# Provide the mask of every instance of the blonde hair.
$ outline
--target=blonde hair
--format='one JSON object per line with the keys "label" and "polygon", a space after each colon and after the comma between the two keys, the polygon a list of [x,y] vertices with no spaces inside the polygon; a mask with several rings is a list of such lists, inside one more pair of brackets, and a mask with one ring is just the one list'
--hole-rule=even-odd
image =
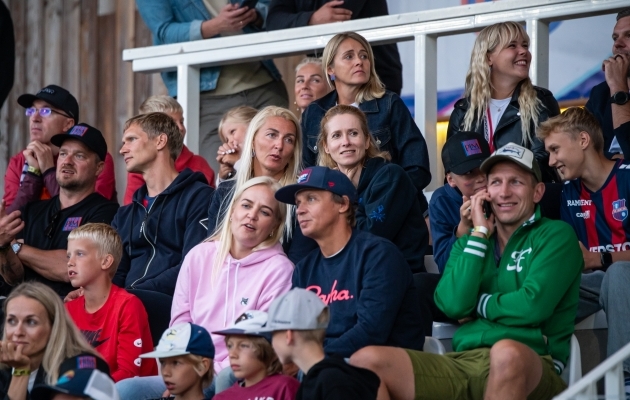
{"label": "blonde hair", "polygon": [[[325,338],[326,333],[326,329],[315,329],[313,330],[299,330],[293,331],[305,342],[315,342],[323,345]],[[327,324],[330,320],[330,312],[328,307],[325,307],[317,318],[318,325]]]}
{"label": "blonde hair", "polygon": [[245,336],[252,344],[252,348],[258,360],[265,365],[266,371],[266,376],[277,374],[282,372],[282,365],[277,355],[268,340],[263,337],[250,335],[229,335],[225,337],[226,346],[230,337],[235,336]]}
{"label": "blonde hair", "polygon": [[603,134],[599,122],[589,110],[581,107],[570,107],[561,114],[549,119],[541,124],[537,130],[537,137],[544,141],[544,139],[553,133],[561,132],[569,135],[572,139],[577,140],[581,132],[586,132],[590,137],[593,148],[599,153],[603,153],[604,141]]}
{"label": "blonde hair", "polygon": [[358,119],[360,127],[364,137],[369,143],[364,159],[376,158],[379,157],[388,161],[392,160],[389,152],[384,151],[380,151],[378,146],[374,138],[370,133],[366,117],[364,113],[359,109],[353,106],[345,105],[337,105],[327,111],[321,121],[320,127],[320,131],[317,142],[318,150],[318,165],[334,169],[338,167],[338,165],[329,154],[325,152],[325,145],[327,142],[329,132],[327,126],[328,122],[335,116],[348,114],[353,116]]}
{"label": "blonde hair", "polygon": [[202,388],[208,387],[212,382],[214,373],[213,364],[213,360],[209,359],[210,361],[208,369],[204,371],[205,367],[203,360],[208,358],[197,355],[191,354],[187,354],[181,357],[191,365],[200,378],[202,383]]}
{"label": "blonde hair", "polygon": [[165,95],[155,95],[148,98],[140,105],[139,110],[139,114],[145,114],[153,112],[162,112],[179,113],[183,113],[183,109],[181,105],[172,97]]}
{"label": "blonde hair", "polygon": [[[46,384],[55,385],[58,379],[59,367],[65,359],[84,353],[88,353],[101,358],[98,354],[88,343],[83,335],[78,329],[68,314],[59,295],[46,285],[38,282],[25,282],[14,288],[4,302],[3,309],[6,319],[8,304],[18,297],[26,297],[37,301],[44,307],[51,327],[49,339],[45,348],[41,366],[46,373]],[[5,327],[2,337],[3,342],[7,340]],[[3,369],[9,367],[2,364]]]}
{"label": "blonde hair", "polygon": [[323,68],[323,66],[322,59],[318,57],[304,57],[295,68],[295,73],[297,74],[300,69],[306,65],[310,64],[314,64],[319,66],[322,70],[324,73]]}
{"label": "blonde hair", "polygon": [[173,160],[176,160],[181,152],[183,145],[183,137],[175,121],[169,116],[161,112],[150,112],[152,113],[138,115],[131,118],[126,121],[123,131],[129,129],[131,125],[136,125],[142,129],[148,136],[151,140],[164,133],[167,137],[167,145],[170,155]]}
{"label": "blonde hair", "polygon": [[[214,258],[212,265],[212,276],[213,280],[218,276],[225,260],[230,252],[233,236],[230,219],[234,209],[245,191],[250,188],[257,185],[263,185],[270,189],[274,194],[282,186],[271,177],[262,176],[253,178],[240,185],[232,197],[226,212],[221,218],[221,222],[211,236],[202,242],[219,241],[219,248]],[[274,215],[276,218],[277,226],[273,229],[272,234],[259,244],[253,248],[253,252],[271,247],[277,243],[282,237],[284,232],[284,226],[283,221],[287,220],[288,205],[276,201],[277,206]]]}
{"label": "blonde hair", "polygon": [[360,104],[365,101],[369,101],[374,99],[381,98],[386,92],[384,85],[378,76],[375,69],[375,62],[372,49],[368,41],[362,36],[355,32],[343,32],[335,35],[326,45],[322,57],[326,78],[329,86],[334,87],[336,86],[331,80],[327,72],[329,67],[333,66],[335,57],[339,47],[346,39],[351,39],[355,40],[361,44],[367,52],[370,65],[370,75],[368,81],[358,91],[355,101]]}
{"label": "blonde hair", "polygon": [[[529,36],[521,24],[511,21],[507,21],[488,26],[480,32],[474,44],[473,50],[471,55],[469,69],[466,76],[465,95],[470,104],[464,118],[463,131],[476,130],[482,122],[491,96],[491,69],[488,63],[488,55],[493,52],[505,48],[511,41],[515,40],[520,36],[529,42]],[[529,76],[520,82],[520,91],[518,99],[522,132],[521,144],[527,148],[533,141],[535,133],[530,126],[537,127],[539,114],[543,103],[538,99],[536,91]],[[476,127],[471,126],[476,119]]]}
{"label": "blonde hair", "polygon": [[223,133],[223,125],[229,120],[233,121],[240,124],[249,125],[258,112],[258,110],[252,107],[246,106],[239,106],[231,109],[226,112],[223,116],[218,125],[218,131],[220,138],[224,143],[227,142],[227,137]]}
{"label": "blonde hair", "polygon": [[72,230],[68,236],[67,240],[86,239],[90,240],[97,248],[98,256],[103,257],[109,254],[113,257],[114,261],[108,272],[113,277],[122,258],[123,248],[122,241],[119,235],[115,229],[109,225],[104,223],[88,223]]}

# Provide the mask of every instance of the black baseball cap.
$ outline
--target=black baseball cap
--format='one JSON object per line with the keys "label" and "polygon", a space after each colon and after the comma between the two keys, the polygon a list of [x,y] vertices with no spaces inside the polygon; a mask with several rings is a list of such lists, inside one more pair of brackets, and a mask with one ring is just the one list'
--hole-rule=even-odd
{"label": "black baseball cap", "polygon": [[64,360],[59,368],[59,378],[55,385],[39,384],[34,387],[31,393],[31,398],[45,400],[52,399],[55,395],[60,393],[67,394],[74,396],[100,400],[118,399],[119,398],[113,381],[110,376],[110,371],[106,362],[99,357],[92,354],[85,353]]}
{"label": "black baseball cap", "polygon": [[97,154],[101,161],[104,161],[107,153],[107,144],[101,132],[97,129],[85,123],[81,123],[72,127],[65,133],[54,135],[51,139],[51,143],[60,148],[64,141],[68,139],[78,140],[87,146],[91,150]]}
{"label": "black baseball cap", "polygon": [[320,166],[305,168],[298,178],[297,183],[285,186],[278,190],[275,194],[276,199],[284,203],[295,205],[295,195],[302,190],[311,188],[325,190],[341,196],[348,196],[351,203],[357,203],[358,196],[356,189],[348,177],[339,171]]}
{"label": "black baseball cap", "polygon": [[482,162],[489,157],[491,153],[488,144],[483,135],[473,132],[468,132],[459,132],[449,138],[444,145],[441,154],[445,172],[452,172],[458,175],[463,175],[481,166]]}
{"label": "black baseball cap", "polygon": [[35,100],[39,99],[45,101],[68,114],[77,123],[79,120],[79,106],[76,99],[68,90],[56,85],[48,85],[35,94],[24,94],[18,97],[17,103],[26,109],[32,106]]}

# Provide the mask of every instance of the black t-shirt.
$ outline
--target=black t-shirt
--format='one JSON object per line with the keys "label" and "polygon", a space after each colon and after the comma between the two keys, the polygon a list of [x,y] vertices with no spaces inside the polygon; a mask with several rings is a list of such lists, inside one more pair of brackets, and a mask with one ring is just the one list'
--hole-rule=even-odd
{"label": "black t-shirt", "polygon": [[[55,250],[67,248],[67,239],[71,230],[84,224],[100,222],[110,224],[119,207],[117,203],[109,201],[97,193],[92,193],[80,202],[68,208],[60,209],[61,205],[58,196],[45,200],[28,203],[22,209],[22,218],[25,223],[25,227],[15,238],[23,239],[25,244],[41,250]],[[74,289],[69,282],[60,282],[47,279],[25,265],[24,270],[24,281],[31,280],[41,282],[50,287],[63,297]]]}

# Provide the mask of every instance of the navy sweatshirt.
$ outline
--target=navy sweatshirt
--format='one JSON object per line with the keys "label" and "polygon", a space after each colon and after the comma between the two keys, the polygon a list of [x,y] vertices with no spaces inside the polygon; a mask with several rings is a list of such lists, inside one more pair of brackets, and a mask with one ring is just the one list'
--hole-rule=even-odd
{"label": "navy sweatshirt", "polygon": [[330,307],[331,320],[327,329],[324,349],[327,354],[348,357],[358,350],[369,345],[382,345],[421,350],[424,342],[422,318],[419,301],[420,297],[415,287],[409,266],[396,246],[389,241],[369,233],[355,229],[348,243],[339,253],[329,258],[325,258],[319,249],[315,249],[296,266],[293,275],[293,286],[313,291]]}
{"label": "navy sweatshirt", "polygon": [[119,209],[111,225],[118,231],[123,243],[123,256],[112,283],[127,289],[140,289],[159,292],[172,296],[183,259],[190,249],[206,238],[207,234],[206,226],[201,222],[207,217],[207,203],[214,190],[207,183],[205,176],[201,173],[185,169],[176,178],[163,192],[156,196],[151,206],[147,209],[144,202],[147,191],[146,184],[135,192],[132,203]]}
{"label": "navy sweatshirt", "polygon": [[408,175],[399,165],[388,163],[385,159],[378,157],[366,160],[357,188],[359,199],[359,204],[356,216],[358,229],[370,232],[378,236],[388,239],[396,245],[403,255],[413,273],[426,272],[424,265],[424,258],[428,245],[428,231],[417,196],[417,191]]}
{"label": "navy sweatshirt", "polygon": [[451,187],[448,183],[442,187],[437,189],[432,196],[429,205],[430,226],[433,245],[433,256],[441,275],[448,260],[452,245],[458,239],[455,234],[460,221],[460,209],[463,203],[463,199],[460,191],[456,188]]}

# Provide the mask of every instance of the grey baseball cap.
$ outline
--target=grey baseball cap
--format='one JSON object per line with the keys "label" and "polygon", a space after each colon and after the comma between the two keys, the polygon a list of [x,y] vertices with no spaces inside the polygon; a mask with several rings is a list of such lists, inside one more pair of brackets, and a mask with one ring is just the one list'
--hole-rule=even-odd
{"label": "grey baseball cap", "polygon": [[285,330],[305,330],[326,329],[329,322],[321,323],[317,322],[318,317],[327,306],[324,303],[314,292],[299,288],[295,288],[290,291],[276,298],[272,303],[268,312],[268,318],[266,326],[254,331],[246,331],[246,334],[252,334]]}
{"label": "grey baseball cap", "polygon": [[534,175],[538,182],[542,182],[542,175],[537,161],[536,160],[532,151],[524,147],[511,142],[497,150],[488,158],[482,163],[480,168],[482,172],[488,174],[491,168],[497,163],[503,161],[509,161],[513,162]]}

